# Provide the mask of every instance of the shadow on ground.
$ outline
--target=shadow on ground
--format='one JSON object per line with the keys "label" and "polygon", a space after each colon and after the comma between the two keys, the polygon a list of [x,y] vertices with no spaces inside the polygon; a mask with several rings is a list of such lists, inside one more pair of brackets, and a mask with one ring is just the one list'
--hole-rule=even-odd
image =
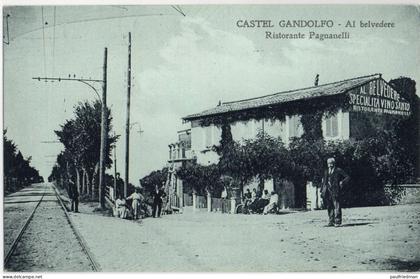
{"label": "shadow on ground", "polygon": [[361,226],[373,224],[376,224],[376,222],[361,222],[359,223],[354,223],[344,224],[340,226],[342,227],[346,227]]}
{"label": "shadow on ground", "polygon": [[388,259],[383,262],[384,265],[388,267],[388,269],[393,270],[399,271],[412,272],[420,271],[420,260],[414,260],[410,261],[410,260],[390,259]]}

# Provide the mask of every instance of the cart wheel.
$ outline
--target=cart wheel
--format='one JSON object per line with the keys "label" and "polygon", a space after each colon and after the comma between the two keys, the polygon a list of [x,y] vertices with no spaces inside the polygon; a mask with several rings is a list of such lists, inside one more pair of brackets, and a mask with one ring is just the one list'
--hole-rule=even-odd
{"label": "cart wheel", "polygon": [[236,206],[235,211],[236,214],[242,214],[246,213],[244,211],[244,205],[242,204],[240,204]]}

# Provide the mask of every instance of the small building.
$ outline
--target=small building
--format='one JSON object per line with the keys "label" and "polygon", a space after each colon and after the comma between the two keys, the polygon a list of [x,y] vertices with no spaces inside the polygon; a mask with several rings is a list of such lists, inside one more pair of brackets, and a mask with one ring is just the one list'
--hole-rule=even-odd
{"label": "small building", "polygon": [[[379,125],[383,115],[397,115],[406,116],[410,115],[410,104],[403,99],[398,92],[385,81],[380,74],[373,74],[305,88],[281,92],[259,97],[229,102],[220,103],[216,107],[186,116],[183,120],[191,123],[191,129],[179,133],[180,142],[170,145],[170,155],[169,162],[178,163],[184,160],[196,160],[198,164],[207,165],[218,162],[219,157],[212,149],[213,145],[218,145],[221,138],[221,124],[227,121],[230,123],[233,140],[238,141],[255,138],[258,132],[262,131],[273,137],[280,137],[287,148],[292,137],[300,137],[303,133],[302,116],[317,111],[324,111],[321,122],[322,136],[325,140],[342,140],[362,138],[370,132],[372,125]],[[306,197],[313,196],[310,188],[305,192],[297,191],[291,183],[286,181],[272,181],[265,181],[264,187],[269,190],[275,189],[280,192],[283,198],[282,207],[305,207],[301,203],[302,197]],[[183,147],[183,137],[188,144]],[[316,204],[316,198],[311,202]]]}
{"label": "small building", "polygon": [[169,149],[168,167],[169,173],[169,196],[170,202],[172,207],[181,207],[192,204],[192,201],[190,201],[190,193],[184,193],[183,181],[177,177],[176,170],[185,164],[185,162],[196,159],[193,151],[191,148],[191,129],[185,129],[177,132],[178,136],[178,141],[168,145]]}

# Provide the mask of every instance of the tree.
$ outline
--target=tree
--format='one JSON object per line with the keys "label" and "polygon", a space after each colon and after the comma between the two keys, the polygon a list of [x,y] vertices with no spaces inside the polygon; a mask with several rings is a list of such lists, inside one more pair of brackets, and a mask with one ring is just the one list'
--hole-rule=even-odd
{"label": "tree", "polygon": [[156,185],[160,186],[165,182],[166,182],[168,175],[168,168],[166,167],[161,170],[152,171],[150,174],[144,177],[140,180],[141,185],[144,187],[145,191],[150,193],[154,191]]}
{"label": "tree", "polygon": [[[71,166],[72,174],[75,176],[78,189],[81,194],[89,196],[90,193],[92,199],[95,199],[98,192],[98,179],[97,179],[99,167],[100,144],[101,132],[101,103],[97,101],[92,104],[88,102],[81,102],[76,106],[74,111],[75,117],[67,121],[62,125],[60,130],[54,131],[65,148],[63,159],[64,158],[67,164]],[[112,119],[110,110],[107,108],[107,126],[108,140],[106,144],[106,153],[105,166],[109,168],[112,162],[111,153],[113,145],[117,140],[119,136],[108,135],[112,129]],[[61,172],[65,171],[61,168]]]}
{"label": "tree", "polygon": [[8,193],[16,191],[23,186],[27,185],[31,183],[38,182],[42,181],[42,177],[39,174],[38,170],[30,166],[31,159],[30,155],[27,159],[24,159],[23,155],[18,149],[16,145],[13,141],[8,139],[6,135],[7,130],[3,130],[4,156],[4,189],[5,193]]}
{"label": "tree", "polygon": [[411,113],[409,117],[403,119],[396,124],[396,131],[398,143],[397,144],[405,150],[406,155],[406,160],[410,161],[413,166],[413,172],[410,176],[414,179],[420,176],[420,162],[419,158],[420,142],[420,129],[419,125],[420,121],[420,99],[416,92],[416,82],[409,78],[405,77],[401,77],[396,79],[391,80],[390,83],[401,95],[406,100],[410,103],[410,107]]}
{"label": "tree", "polygon": [[216,164],[212,164],[207,166],[200,165],[195,162],[189,162],[180,168],[177,172],[178,177],[184,181],[184,186],[187,192],[189,187],[195,192],[200,195],[206,195],[208,191],[214,196],[220,196],[223,188],[223,184],[221,178],[221,174],[219,168]]}

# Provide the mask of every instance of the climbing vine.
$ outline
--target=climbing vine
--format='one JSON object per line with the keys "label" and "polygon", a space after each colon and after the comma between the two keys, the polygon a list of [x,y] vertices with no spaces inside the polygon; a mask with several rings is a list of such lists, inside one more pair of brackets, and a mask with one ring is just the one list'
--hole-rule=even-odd
{"label": "climbing vine", "polygon": [[270,105],[238,111],[234,111],[218,114],[206,116],[202,118],[190,119],[193,120],[199,120],[199,125],[203,127],[211,125],[222,126],[226,123],[232,123],[242,121],[247,121],[251,119],[259,120],[264,119],[277,120],[284,122],[287,115],[314,115],[316,119],[320,119],[319,115],[331,115],[336,113],[340,107],[344,111],[348,110],[349,106],[348,97],[345,93],[340,95],[330,96],[301,100],[280,104]]}

